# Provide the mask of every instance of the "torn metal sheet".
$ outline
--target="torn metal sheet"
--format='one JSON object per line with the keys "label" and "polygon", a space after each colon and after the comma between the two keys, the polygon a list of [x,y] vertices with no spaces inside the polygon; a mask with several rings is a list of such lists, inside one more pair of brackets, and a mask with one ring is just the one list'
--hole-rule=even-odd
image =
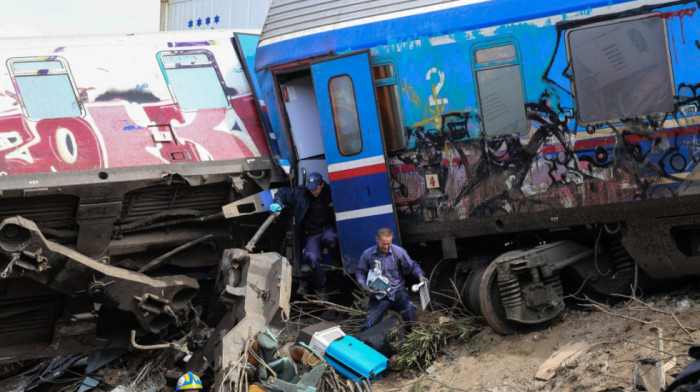
{"label": "torn metal sheet", "polygon": [[237,324],[223,335],[216,348],[215,387],[217,391],[230,392],[236,380],[228,379],[232,374],[232,370],[239,362],[247,341],[260,331],[269,330],[275,333],[283,329],[289,318],[291,286],[292,282],[291,267],[287,259],[275,253],[249,254],[249,260],[243,266],[239,281],[232,280],[236,286],[228,285],[226,292],[234,294],[232,300],[237,302],[237,306],[232,313],[236,313]]}

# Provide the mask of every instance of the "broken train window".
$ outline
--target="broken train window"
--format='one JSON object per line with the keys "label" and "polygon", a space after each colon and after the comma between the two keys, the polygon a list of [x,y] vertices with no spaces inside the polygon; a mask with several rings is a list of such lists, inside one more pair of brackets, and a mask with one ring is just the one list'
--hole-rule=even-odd
{"label": "broken train window", "polygon": [[665,20],[656,16],[608,22],[579,28],[567,33],[568,52],[573,74],[573,85],[580,121],[587,124],[618,120],[634,117],[669,112],[673,110],[674,85],[670,67],[670,54]]}
{"label": "broken train window", "polygon": [[380,123],[385,144],[388,151],[398,150],[406,147],[406,140],[403,127],[400,97],[398,90],[397,77],[393,63],[385,63],[372,66],[372,72],[379,111]]}
{"label": "broken train window", "polygon": [[165,52],[159,53],[159,61],[169,87],[181,110],[191,110],[221,108],[227,108],[229,104],[224,89],[222,79],[219,74],[215,60],[212,54],[208,52],[203,51],[199,52]]}
{"label": "broken train window", "polygon": [[8,67],[15,82],[20,102],[26,117],[37,120],[42,119],[77,117],[82,116],[82,108],[66,61],[58,57],[53,57],[49,60],[45,58],[17,58],[8,60]]}
{"label": "broken train window", "polygon": [[474,52],[474,60],[480,111],[482,119],[484,134],[490,136],[527,133],[528,123],[525,110],[524,93],[519,56],[514,44],[477,48]]}

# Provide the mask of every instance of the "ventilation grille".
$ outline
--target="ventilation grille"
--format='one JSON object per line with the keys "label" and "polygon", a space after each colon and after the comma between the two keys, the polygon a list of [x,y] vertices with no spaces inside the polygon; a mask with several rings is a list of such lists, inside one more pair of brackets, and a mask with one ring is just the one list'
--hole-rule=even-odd
{"label": "ventilation grille", "polygon": [[6,300],[0,299],[0,347],[6,347],[18,345],[42,343],[50,343],[53,335],[54,321],[59,310],[61,301],[57,300],[57,296],[39,296],[35,297]]}
{"label": "ventilation grille", "polygon": [[160,186],[140,189],[126,194],[123,201],[120,223],[126,223],[138,220],[162,212],[177,210],[195,210],[207,214],[221,213],[221,207],[229,202],[230,187],[226,182],[204,186],[192,187],[184,185],[178,186]]}
{"label": "ventilation grille", "polygon": [[70,196],[55,196],[43,196],[23,198],[14,198],[0,199],[0,221],[8,217],[19,215],[25,218],[33,221],[41,228],[53,228],[58,229],[73,228],[75,221],[75,214],[79,198]]}

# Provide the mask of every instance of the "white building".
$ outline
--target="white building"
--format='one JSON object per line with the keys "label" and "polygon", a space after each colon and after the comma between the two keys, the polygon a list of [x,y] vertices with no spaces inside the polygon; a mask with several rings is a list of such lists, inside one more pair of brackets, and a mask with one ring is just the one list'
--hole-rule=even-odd
{"label": "white building", "polygon": [[260,30],[264,24],[271,0],[161,0],[161,30],[194,30],[217,29],[253,29]]}

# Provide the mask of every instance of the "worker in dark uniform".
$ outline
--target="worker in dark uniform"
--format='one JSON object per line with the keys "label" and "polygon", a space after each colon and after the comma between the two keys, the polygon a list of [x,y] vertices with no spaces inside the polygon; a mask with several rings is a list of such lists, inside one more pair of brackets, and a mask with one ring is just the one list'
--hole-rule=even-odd
{"label": "worker in dark uniform", "polygon": [[[393,231],[388,228],[380,228],[375,239],[377,244],[364,251],[361,256],[356,270],[356,279],[360,286],[370,297],[366,318],[361,327],[363,331],[380,322],[389,309],[394,310],[400,314],[406,325],[406,331],[410,333],[417,319],[417,312],[415,306],[410,299],[409,294],[405,285],[404,272],[410,273],[418,280],[427,284],[427,278],[417,262],[410,258],[406,251],[399,246],[392,244],[393,238]],[[376,269],[378,263],[381,275],[385,277],[389,287],[388,291],[379,291],[369,286],[367,280],[370,269]]]}
{"label": "worker in dark uniform", "polygon": [[289,207],[293,208],[295,224],[295,233],[298,238],[302,238],[304,246],[302,253],[303,260],[310,266],[314,274],[315,285],[322,300],[327,300],[326,276],[322,266],[323,248],[328,249],[329,253],[337,252],[338,238],[335,227],[335,217],[330,188],[325,182],[320,173],[312,172],[308,177],[305,186],[279,188],[274,198],[274,203],[270,205],[270,211],[280,211],[284,208]]}

